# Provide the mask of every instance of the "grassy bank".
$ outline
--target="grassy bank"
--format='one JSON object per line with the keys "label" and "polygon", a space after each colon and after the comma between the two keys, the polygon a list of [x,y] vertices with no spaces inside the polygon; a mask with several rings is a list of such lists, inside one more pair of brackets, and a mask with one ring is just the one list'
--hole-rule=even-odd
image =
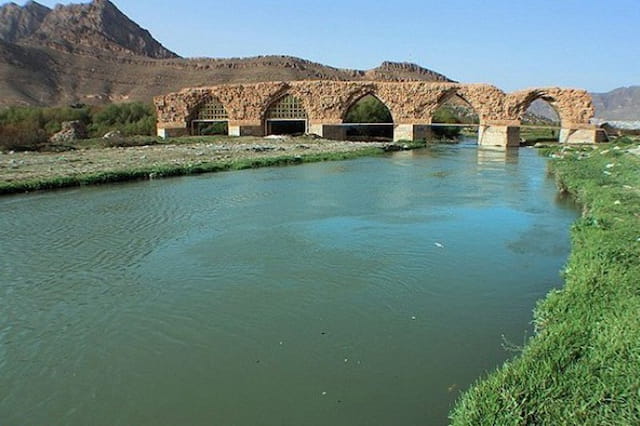
{"label": "grassy bank", "polygon": [[534,318],[536,333],[517,358],[507,363],[496,372],[481,380],[462,396],[452,413],[453,425],[640,425],[640,149],[636,143],[569,149],[560,147],[548,152],[554,159],[550,165],[560,189],[574,196],[583,207],[583,214],[571,230],[572,252],[564,273],[565,285],[563,289],[551,292],[536,308]]}
{"label": "grassy bank", "polygon": [[414,143],[393,145],[356,143],[298,139],[276,142],[252,138],[239,139],[211,137],[207,138],[195,138],[173,139],[171,144],[160,143],[144,146],[130,145],[123,147],[86,146],[80,149],[62,153],[24,153],[4,154],[7,160],[0,161],[0,177],[0,194],[10,194],[40,190],[186,175],[263,167],[280,166],[313,162],[342,160],[365,156],[379,155],[389,150],[418,148],[425,144]]}

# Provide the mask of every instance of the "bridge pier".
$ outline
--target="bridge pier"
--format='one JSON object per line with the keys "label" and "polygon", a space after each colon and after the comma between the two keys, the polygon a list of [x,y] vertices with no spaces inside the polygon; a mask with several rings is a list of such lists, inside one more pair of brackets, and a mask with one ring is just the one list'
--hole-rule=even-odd
{"label": "bridge pier", "polygon": [[478,146],[518,147],[520,144],[520,122],[484,122],[480,124],[478,132]]}
{"label": "bridge pier", "polygon": [[595,126],[587,126],[578,124],[570,125],[565,125],[561,128],[559,142],[567,144],[593,144],[607,141],[607,136],[604,130]]}
{"label": "bridge pier", "polygon": [[394,142],[402,141],[404,140],[409,141],[413,141],[425,139],[430,139],[432,134],[431,129],[429,124],[394,124],[393,138]]}
{"label": "bridge pier", "polygon": [[189,130],[185,122],[157,122],[157,136],[163,139],[172,138],[172,137],[189,136]]}
{"label": "bridge pier", "polygon": [[315,123],[313,122],[309,123],[309,133],[315,134],[325,139],[338,140],[346,140],[346,127],[342,126],[342,121],[337,121],[335,122],[327,122]]}
{"label": "bridge pier", "polygon": [[228,136],[256,136],[260,137],[264,136],[265,132],[264,126],[261,122],[249,121],[230,121],[228,124]]}

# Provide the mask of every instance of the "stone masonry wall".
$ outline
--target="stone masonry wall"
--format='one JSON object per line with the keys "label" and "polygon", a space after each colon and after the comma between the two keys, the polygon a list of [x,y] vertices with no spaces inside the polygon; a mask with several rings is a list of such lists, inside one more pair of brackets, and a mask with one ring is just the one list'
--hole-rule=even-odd
{"label": "stone masonry wall", "polygon": [[304,105],[311,123],[337,124],[341,123],[349,108],[363,96],[371,94],[379,99],[390,109],[395,124],[430,124],[433,113],[452,96],[459,96],[470,104],[478,115],[482,123],[509,123],[518,125],[528,107],[536,98],[548,101],[559,114],[564,127],[587,128],[595,112],[590,94],[583,90],[554,88],[529,89],[507,94],[493,86],[485,84],[465,84],[434,82],[318,81],[294,81],[228,85],[184,89],[178,92],[156,97],[154,101],[157,111],[159,128],[173,128],[186,127],[199,106],[211,98],[216,98],[225,106],[230,122],[239,125],[260,125],[269,106],[287,93],[298,97]]}

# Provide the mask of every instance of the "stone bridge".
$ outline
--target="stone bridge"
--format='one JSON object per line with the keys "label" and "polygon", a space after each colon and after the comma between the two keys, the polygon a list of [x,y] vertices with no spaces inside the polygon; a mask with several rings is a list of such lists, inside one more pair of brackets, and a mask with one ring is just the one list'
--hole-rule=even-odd
{"label": "stone bridge", "polygon": [[591,96],[584,90],[559,88],[555,87],[531,89],[508,93],[488,84],[467,84],[432,82],[322,81],[292,81],[226,85],[186,89],[154,98],[158,120],[158,135],[164,138],[189,134],[193,121],[227,121],[229,134],[239,136],[247,135],[262,136],[269,132],[268,120],[304,120],[304,130],[327,138],[340,139],[345,137],[343,122],[349,109],[364,96],[373,95],[386,105],[392,115],[394,140],[414,140],[424,138],[429,134],[434,112],[453,97],[460,97],[474,109],[479,118],[479,144],[491,146],[519,146],[521,121],[530,104],[539,98],[547,102],[557,111],[561,122],[560,143],[594,143],[602,140],[602,131],[589,123],[595,114]]}

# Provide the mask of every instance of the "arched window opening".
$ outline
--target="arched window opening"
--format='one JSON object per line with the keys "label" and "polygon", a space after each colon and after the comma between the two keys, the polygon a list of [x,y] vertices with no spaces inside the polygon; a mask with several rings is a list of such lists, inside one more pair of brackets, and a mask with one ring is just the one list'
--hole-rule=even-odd
{"label": "arched window opening", "polygon": [[542,98],[538,98],[532,102],[524,114],[521,120],[521,144],[530,145],[540,142],[559,142],[561,123],[559,115],[548,100]]}
{"label": "arched window opening", "polygon": [[265,116],[266,135],[300,135],[307,132],[308,122],[308,115],[300,99],[294,96],[287,94],[271,105],[267,110]]}
{"label": "arched window opening", "polygon": [[202,103],[195,112],[190,126],[192,135],[209,135],[228,134],[228,115],[225,108],[220,101],[215,98],[212,98]]}
{"label": "arched window opening", "polygon": [[432,135],[435,140],[446,141],[477,143],[478,134],[479,116],[472,106],[461,96],[454,94],[445,98],[434,112],[432,116]]}
{"label": "arched window opening", "polygon": [[392,115],[390,111],[386,105],[373,95],[365,95],[352,105],[345,115],[343,122],[346,129],[346,139],[351,140],[369,141],[376,140],[392,140],[394,127]]}

